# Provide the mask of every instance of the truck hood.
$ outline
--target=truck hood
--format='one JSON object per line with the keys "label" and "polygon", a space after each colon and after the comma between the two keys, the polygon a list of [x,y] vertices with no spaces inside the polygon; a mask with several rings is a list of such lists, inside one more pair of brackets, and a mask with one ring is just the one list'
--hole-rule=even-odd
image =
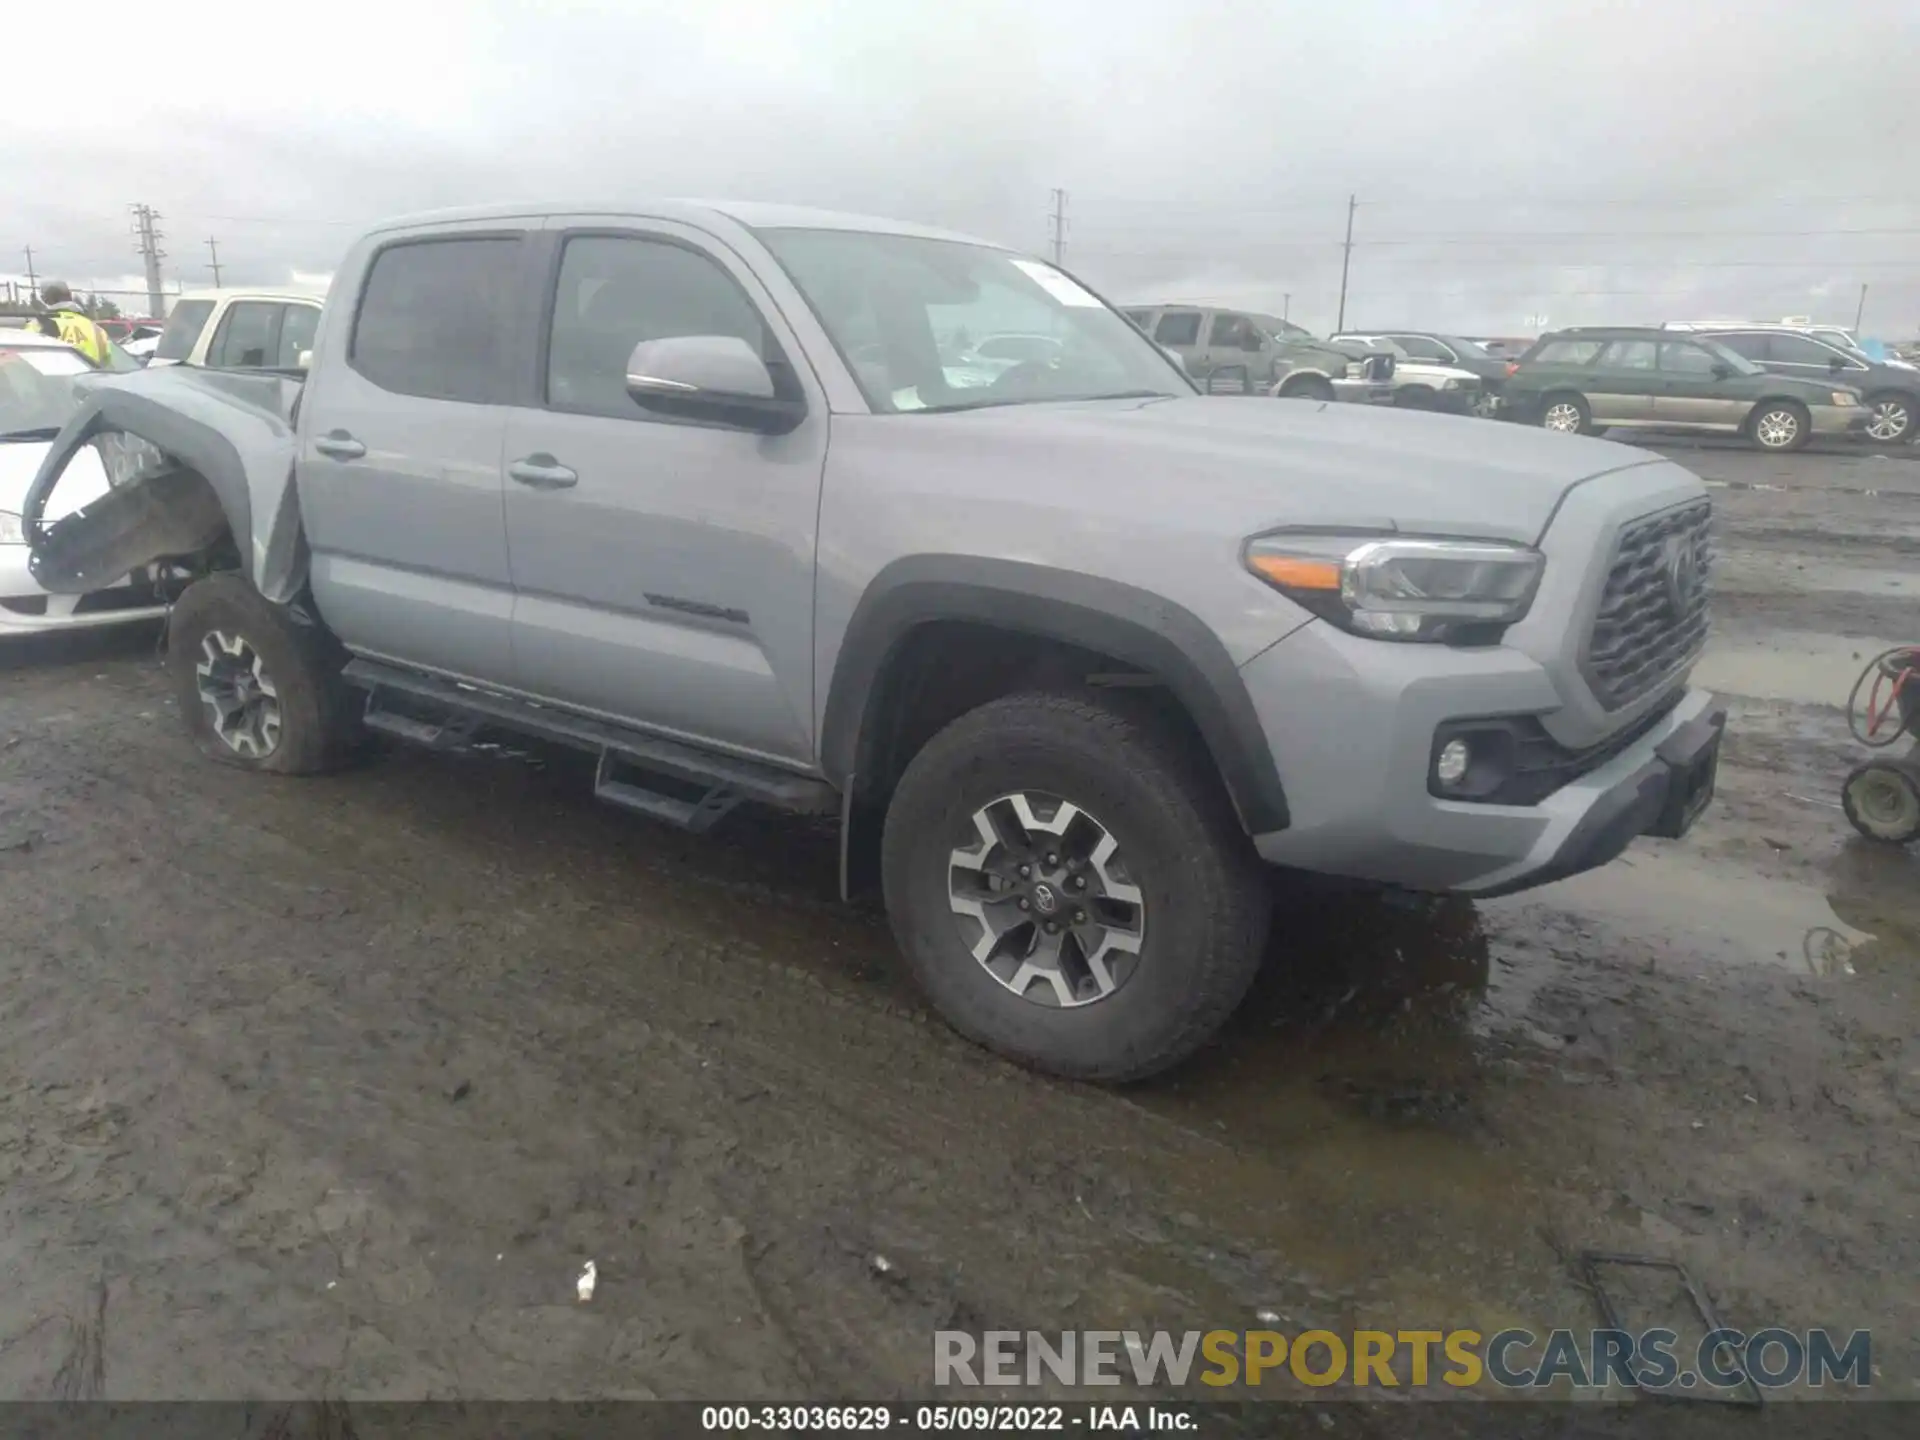
{"label": "truck hood", "polygon": [[1177,511],[1176,523],[1243,536],[1279,528],[1398,530],[1402,533],[1536,543],[1567,490],[1601,474],[1669,461],[1633,447],[1496,422],[1354,404],[1199,396],[1156,400],[1021,405],[954,413],[887,417],[900,446],[923,454],[935,436],[977,474],[1030,477],[1050,473],[1098,477],[1103,511],[1133,510],[1151,518]]}

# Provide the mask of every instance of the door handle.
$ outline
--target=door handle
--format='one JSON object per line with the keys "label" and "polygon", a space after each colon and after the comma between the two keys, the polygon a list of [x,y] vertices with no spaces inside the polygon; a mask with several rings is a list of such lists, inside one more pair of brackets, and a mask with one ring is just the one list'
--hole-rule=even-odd
{"label": "door handle", "polygon": [[532,488],[549,490],[569,488],[575,485],[579,478],[576,471],[561,464],[551,455],[544,452],[536,453],[512,462],[508,467],[508,474],[515,480]]}
{"label": "door handle", "polygon": [[364,457],[367,448],[344,430],[334,430],[314,440],[314,448],[322,454],[334,459],[345,461]]}

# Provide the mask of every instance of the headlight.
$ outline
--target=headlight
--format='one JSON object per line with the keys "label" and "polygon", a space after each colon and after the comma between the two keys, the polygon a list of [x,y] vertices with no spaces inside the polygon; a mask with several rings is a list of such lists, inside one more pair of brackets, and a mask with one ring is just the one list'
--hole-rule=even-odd
{"label": "headlight", "polygon": [[1840,407],[1854,406],[1857,402],[1857,398],[1852,392],[1840,391],[1831,392],[1831,404]]}
{"label": "headlight", "polygon": [[1514,623],[1526,615],[1543,569],[1544,557],[1533,549],[1504,543],[1409,539],[1330,534],[1282,534],[1251,539],[1243,555],[1247,569],[1315,614],[1357,634],[1400,641],[1441,641],[1492,638],[1487,631]]}
{"label": "headlight", "polygon": [[25,544],[26,539],[20,515],[10,512],[0,511],[0,544]]}
{"label": "headlight", "polygon": [[1462,388],[1462,382],[1457,378],[1451,377],[1444,380],[1441,387],[1444,390],[1457,390]]}

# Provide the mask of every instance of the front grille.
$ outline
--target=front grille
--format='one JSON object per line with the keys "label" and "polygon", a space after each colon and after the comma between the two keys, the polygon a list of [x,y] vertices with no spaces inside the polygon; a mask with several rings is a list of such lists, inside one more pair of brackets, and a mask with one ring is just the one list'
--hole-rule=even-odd
{"label": "front grille", "polygon": [[1710,501],[1703,499],[1629,523],[1620,531],[1580,669],[1598,701],[1607,709],[1619,709],[1656,690],[1701,652],[1709,624],[1708,575],[1711,564]]}

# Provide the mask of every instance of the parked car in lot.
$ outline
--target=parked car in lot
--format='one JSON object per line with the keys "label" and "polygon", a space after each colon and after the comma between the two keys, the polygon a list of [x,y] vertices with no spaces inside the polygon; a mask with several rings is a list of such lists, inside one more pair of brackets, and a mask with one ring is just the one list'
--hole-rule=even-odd
{"label": "parked car in lot", "polygon": [[1920,369],[1874,360],[1864,352],[1785,327],[1746,327],[1692,331],[1707,336],[1772,373],[1798,377],[1819,384],[1838,383],[1859,391],[1870,414],[1864,432],[1868,439],[1891,444],[1913,440],[1920,415]]}
{"label": "parked car in lot", "polygon": [[1763,450],[1784,451],[1801,449],[1814,435],[1840,435],[1863,432],[1870,418],[1858,392],[1830,378],[1819,382],[1773,374],[1711,338],[1652,328],[1592,328],[1570,329],[1544,336],[1517,362],[1507,380],[1505,393],[1510,418],[1568,433],[1590,434],[1613,427],[1744,434]]}
{"label": "parked car in lot", "polygon": [[[1482,345],[1468,338],[1423,331],[1391,330],[1366,332],[1355,337],[1373,342],[1389,342],[1407,358],[1399,363],[1440,367],[1458,374],[1465,373],[1477,382],[1472,409],[1474,413],[1490,418],[1498,413],[1507,372],[1507,362]],[[1356,332],[1343,332],[1333,338],[1338,340]]]}
{"label": "parked car in lot", "polygon": [[1157,343],[1181,359],[1188,372],[1210,393],[1272,394],[1284,398],[1392,403],[1391,357],[1322,341],[1284,319],[1204,306],[1159,305],[1129,307],[1125,313]]}
{"label": "parked car in lot", "polygon": [[[1363,345],[1371,350],[1383,350],[1393,355],[1393,402],[1397,407],[1461,414],[1492,414],[1479,375],[1455,365],[1418,357],[1391,336],[1343,332],[1332,337],[1330,343]],[[1505,365],[1494,364],[1504,378]]]}
{"label": "parked car in lot", "polygon": [[149,366],[184,364],[207,368],[298,368],[302,356],[311,348],[325,295],[317,291],[231,288],[188,292],[175,302],[165,327],[147,362]]}
{"label": "parked car in lot", "polygon": [[[1358,406],[1211,401],[1141,332],[1056,267],[985,242],[902,224],[777,207],[662,204],[629,210],[495,207],[392,222],[359,239],[341,264],[309,378],[163,368],[96,382],[24,501],[35,576],[54,591],[164,555],[201,571],[172,614],[169,663],[183,720],[205,755],[252,771],[314,772],[350,753],[361,725],[430,745],[457,744],[483,727],[547,736],[597,755],[597,794],[667,824],[701,831],[747,800],[840,819],[843,889],[858,883],[871,844],[893,929],[914,978],[957,1029],[1025,1063],[1109,1081],[1160,1071],[1202,1045],[1236,1006],[1262,961],[1273,901],[1260,862],[1429,891],[1500,895],[1608,862],[1640,834],[1680,835],[1711,797],[1724,709],[1687,681],[1707,635],[1708,494],[1672,461],[1613,445]],[[167,452],[87,511],[45,524],[64,464],[97,436],[124,432]],[[934,336],[960,326],[1061,336],[1055,362],[1012,366],[983,387],[952,386]]]}
{"label": "parked car in lot", "polygon": [[[58,339],[20,330],[0,329],[0,645],[10,636],[152,619],[165,612],[163,603],[144,568],[134,577],[122,572],[103,584],[91,583],[79,593],[51,594],[32,577],[21,515],[26,492],[60,429],[80,408],[73,380],[94,370],[84,355]],[[100,447],[89,447],[75,454],[46,518],[58,519],[103,496],[110,486]]]}

